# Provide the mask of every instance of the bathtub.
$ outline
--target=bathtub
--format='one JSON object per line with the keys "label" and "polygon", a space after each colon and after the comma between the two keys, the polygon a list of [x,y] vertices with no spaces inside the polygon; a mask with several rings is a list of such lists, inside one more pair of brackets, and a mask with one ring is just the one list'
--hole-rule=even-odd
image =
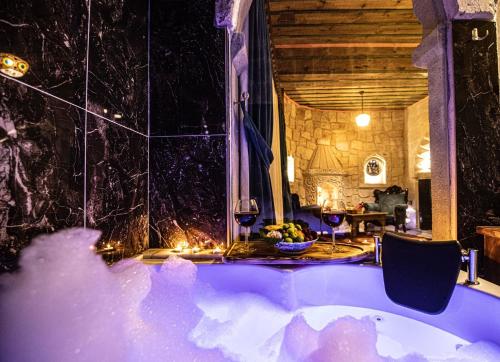
{"label": "bathtub", "polygon": [[307,266],[295,269],[283,269],[252,265],[200,265],[198,267],[198,279],[208,284],[218,291],[253,293],[263,296],[288,310],[294,310],[305,307],[338,305],[372,309],[405,317],[433,326],[470,342],[490,341],[500,345],[500,287],[481,279],[480,285],[471,287],[460,284],[467,277],[462,271],[449,304],[443,313],[436,315],[430,315],[394,304],[386,295],[383,282],[382,267],[358,264],[348,265],[335,265]]}

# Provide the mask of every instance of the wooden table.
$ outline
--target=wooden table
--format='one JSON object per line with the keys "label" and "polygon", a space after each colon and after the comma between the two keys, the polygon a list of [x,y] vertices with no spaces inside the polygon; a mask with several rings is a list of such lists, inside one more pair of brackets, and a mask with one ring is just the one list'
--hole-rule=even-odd
{"label": "wooden table", "polygon": [[251,253],[246,253],[242,251],[243,242],[234,242],[226,251],[224,258],[224,263],[263,264],[285,265],[296,264],[302,265],[311,264],[332,264],[356,262],[373,257],[373,244],[369,243],[337,243],[338,251],[334,253],[331,252],[331,242],[317,242],[311,247],[301,254],[295,255],[287,254],[283,253],[276,249],[272,243],[261,241],[250,241],[249,244],[254,249]]}
{"label": "wooden table", "polygon": [[477,233],[484,236],[484,256],[496,262],[496,263],[500,263],[500,226],[479,226],[475,229]]}
{"label": "wooden table", "polygon": [[346,214],[346,218],[347,222],[351,225],[351,233],[352,237],[356,237],[358,232],[359,223],[362,221],[377,221],[381,224],[382,228],[382,233],[384,232],[386,220],[387,212],[369,212],[367,213],[356,213],[358,214],[348,213]]}

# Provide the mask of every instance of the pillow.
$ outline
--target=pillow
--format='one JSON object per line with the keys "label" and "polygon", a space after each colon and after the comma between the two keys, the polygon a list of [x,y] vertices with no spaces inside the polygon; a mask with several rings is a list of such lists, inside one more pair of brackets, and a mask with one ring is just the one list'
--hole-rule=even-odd
{"label": "pillow", "polygon": [[368,212],[380,212],[380,205],[377,203],[364,203],[365,211]]}
{"label": "pillow", "polygon": [[387,212],[389,216],[390,215],[393,215],[394,211],[394,207],[399,204],[405,204],[405,194],[401,193],[397,194],[389,194],[381,193],[379,196],[379,200],[380,208],[382,212]]}

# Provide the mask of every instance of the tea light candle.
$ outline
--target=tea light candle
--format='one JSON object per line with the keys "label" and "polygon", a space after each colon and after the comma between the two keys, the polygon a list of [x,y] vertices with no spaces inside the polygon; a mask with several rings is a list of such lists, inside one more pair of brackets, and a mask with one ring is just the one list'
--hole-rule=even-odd
{"label": "tea light candle", "polygon": [[178,243],[176,247],[173,250],[173,251],[181,253],[179,252],[182,252],[183,248],[181,243]]}
{"label": "tea light candle", "polygon": [[196,246],[192,248],[192,252],[194,253],[197,253],[201,251],[201,249],[197,246]]}
{"label": "tea light candle", "polygon": [[220,254],[222,251],[220,247],[218,246],[213,249],[213,254]]}

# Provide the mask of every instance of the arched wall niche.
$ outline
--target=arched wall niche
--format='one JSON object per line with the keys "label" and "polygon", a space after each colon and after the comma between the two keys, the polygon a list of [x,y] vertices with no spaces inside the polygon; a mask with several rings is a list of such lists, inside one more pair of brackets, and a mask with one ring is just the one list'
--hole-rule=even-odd
{"label": "arched wall niche", "polygon": [[364,186],[375,187],[382,187],[387,185],[387,169],[388,167],[387,162],[383,156],[377,154],[373,154],[366,158],[363,163],[363,172],[364,180],[363,178]]}

